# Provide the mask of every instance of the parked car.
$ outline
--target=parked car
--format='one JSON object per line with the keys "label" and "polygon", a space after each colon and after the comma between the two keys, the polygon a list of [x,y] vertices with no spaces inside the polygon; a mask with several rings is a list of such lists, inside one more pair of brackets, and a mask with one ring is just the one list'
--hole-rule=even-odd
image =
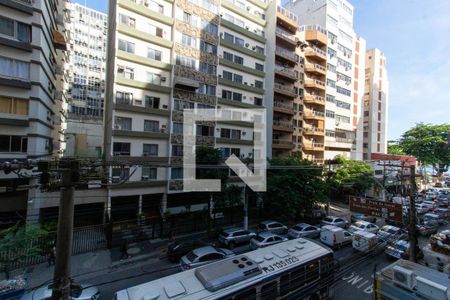
{"label": "parked car", "polygon": [[444,220],[447,220],[449,217],[449,212],[450,214],[448,207],[439,207],[433,211],[433,213],[439,215],[440,218]]}
{"label": "parked car", "polygon": [[425,222],[422,224],[418,224],[417,223],[416,228],[420,235],[426,236],[435,233],[437,233],[438,229],[438,223],[432,222]]}
{"label": "parked car", "polygon": [[180,266],[182,271],[192,269],[216,261],[229,257],[236,255],[233,252],[227,249],[210,246],[206,246],[204,247],[198,248],[191,251],[184,256],[180,260]]}
{"label": "parked car", "polygon": [[276,234],[283,234],[287,233],[288,229],[288,227],[287,227],[281,223],[272,220],[268,220],[260,223],[258,226],[259,231],[262,232],[267,231]]}
{"label": "parked car", "polygon": [[[99,299],[100,295],[98,288],[90,284],[80,284],[82,285],[75,284],[71,284],[70,291],[70,300],[95,300]],[[50,299],[52,294],[52,289],[50,285],[46,285],[36,289],[24,294],[20,299],[23,300],[39,300]]]}
{"label": "parked car", "polygon": [[426,213],[423,217],[424,222],[435,222],[439,224],[437,225],[441,225],[446,223],[446,221],[437,214],[431,213]]}
{"label": "parked car", "polygon": [[276,234],[269,232],[261,232],[255,237],[250,241],[250,247],[253,251],[254,250],[258,248],[262,248],[265,247],[285,241],[289,240]]}
{"label": "parked car", "polygon": [[419,214],[423,214],[428,212],[429,211],[429,207],[424,204],[420,203],[421,204],[416,204],[416,212]]}
{"label": "parked car", "polygon": [[429,211],[435,209],[437,207],[437,203],[435,201],[429,200],[425,200],[427,201],[423,201],[422,204],[426,206],[426,208],[427,206]]}
{"label": "parked car", "polygon": [[372,216],[360,213],[352,213],[351,216],[351,222],[364,221],[366,221],[372,223],[376,223],[377,218],[374,216]]}
{"label": "parked car", "polygon": [[[390,257],[398,259],[402,258],[405,259],[409,259],[409,249],[410,245],[408,241],[404,240],[399,240],[393,244],[386,246],[385,250],[385,254]],[[416,258],[419,259],[423,258],[423,253],[417,245],[416,252]]]}
{"label": "parked car", "polygon": [[203,247],[208,245],[210,244],[205,241],[204,241],[196,239],[197,240],[190,240],[179,242],[175,242],[168,245],[167,251],[168,259],[173,262],[178,262],[182,256],[186,255],[189,252],[197,248]]}
{"label": "parked car", "polygon": [[304,216],[304,220],[307,222],[311,224],[319,224],[321,220],[325,217],[326,217],[326,213],[324,209],[320,207],[317,207],[305,212]]}
{"label": "parked car", "polygon": [[377,244],[378,246],[378,237],[377,235],[370,232],[364,231],[356,231],[353,235],[352,245],[353,249],[354,249],[361,252],[368,252],[373,249]]}
{"label": "parked car", "polygon": [[315,238],[320,236],[320,228],[315,226],[310,225],[305,223],[301,223],[292,227],[288,232],[288,238],[293,238],[291,239],[303,237]]}
{"label": "parked car", "polygon": [[339,227],[343,228],[347,228],[349,224],[347,223],[349,222],[340,217],[332,216],[326,216],[321,222],[321,226],[330,225]]}
{"label": "parked car", "polygon": [[363,221],[357,221],[348,228],[349,232],[353,233],[357,231],[366,231],[375,234],[378,232],[379,228],[378,226],[369,222]]}
{"label": "parked car", "polygon": [[326,225],[321,228],[320,239],[321,242],[333,248],[339,247],[348,244],[352,243],[352,234],[343,228],[330,225]]}
{"label": "parked car", "polygon": [[226,246],[230,249],[233,249],[236,245],[240,244],[247,243],[254,237],[256,236],[256,233],[240,228],[235,227],[235,228],[226,229],[221,232],[218,238],[218,239],[220,243]]}
{"label": "parked car", "polygon": [[408,233],[404,230],[398,227],[390,225],[386,225],[382,227],[381,227],[377,234],[380,240],[388,242],[393,242],[400,239],[405,238],[406,238],[407,234]]}

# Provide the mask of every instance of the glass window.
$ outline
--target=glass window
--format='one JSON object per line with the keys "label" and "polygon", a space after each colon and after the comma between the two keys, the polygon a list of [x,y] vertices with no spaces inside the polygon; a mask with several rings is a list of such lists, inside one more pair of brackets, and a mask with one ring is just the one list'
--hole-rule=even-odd
{"label": "glass window", "polygon": [[160,74],[156,74],[149,72],[147,72],[147,81],[148,83],[157,84],[159,85],[161,82],[161,76]]}
{"label": "glass window", "polygon": [[149,96],[145,96],[145,107],[150,108],[160,109],[159,108],[160,102],[160,98],[158,97]]}
{"label": "glass window", "polygon": [[119,50],[125,51],[130,53],[134,53],[135,51],[135,45],[134,43],[119,39],[118,44],[119,44],[118,49],[119,47]]}
{"label": "glass window", "polygon": [[227,99],[232,99],[232,93],[233,95],[232,91],[226,90],[222,90],[222,98]]}
{"label": "glass window", "polygon": [[236,37],[235,36],[235,40],[234,43],[240,46],[244,47],[244,40],[240,38]]}
{"label": "glass window", "polygon": [[234,63],[235,63],[243,65],[243,57],[242,57],[235,55],[234,56]]}
{"label": "glass window", "polygon": [[148,180],[156,180],[157,178],[157,168],[151,167],[142,167],[142,179],[143,181]]}
{"label": "glass window", "polygon": [[115,119],[115,129],[122,130],[132,130],[132,120],[131,118],[121,117],[116,116]]}
{"label": "glass window", "polygon": [[205,52],[213,54],[217,54],[217,46],[206,42],[202,40],[200,42],[200,50],[203,52]]}
{"label": "glass window", "polygon": [[0,17],[0,34],[3,34],[12,37],[14,37],[14,20],[5,18],[4,17]]}
{"label": "glass window", "polygon": [[255,69],[260,71],[264,71],[264,65],[257,63],[255,63]]}
{"label": "glass window", "polygon": [[146,156],[158,156],[158,151],[159,147],[158,144],[143,144],[143,155]]}
{"label": "glass window", "polygon": [[144,120],[144,131],[149,132],[160,132],[159,121],[151,120]]}
{"label": "glass window", "polygon": [[173,122],[173,133],[179,134],[183,134],[183,123],[177,122]]}
{"label": "glass window", "polygon": [[233,73],[223,70],[223,78],[227,80],[232,80],[233,78]]}
{"label": "glass window", "polygon": [[28,80],[29,80],[29,75],[30,65],[29,63],[0,56],[0,76],[4,76],[21,79]]}
{"label": "glass window", "polygon": [[224,40],[228,41],[232,43],[234,43],[234,36],[226,32],[224,34]]}
{"label": "glass window", "polygon": [[183,179],[183,169],[181,168],[171,168],[171,179]]}
{"label": "glass window", "polygon": [[243,81],[243,76],[238,74],[234,74],[234,81],[240,83],[244,82]]}
{"label": "glass window", "polygon": [[161,51],[149,48],[147,50],[147,56],[148,58],[160,61],[162,60],[162,53]]}
{"label": "glass window", "polygon": [[255,80],[255,87],[259,88],[263,88],[263,81]]}
{"label": "glass window", "polygon": [[181,145],[172,145],[172,156],[179,157],[183,156],[183,146]]}
{"label": "glass window", "polygon": [[129,79],[134,79],[134,69],[132,68],[126,67],[124,70],[124,78]]}
{"label": "glass window", "polygon": [[131,143],[126,143],[114,142],[113,145],[113,155],[116,156],[121,155],[125,156],[129,156],[130,154]]}
{"label": "glass window", "polygon": [[242,95],[241,93],[233,92],[233,97],[231,98],[235,101],[237,101],[241,102],[242,100]]}
{"label": "glass window", "polygon": [[259,53],[260,54],[264,54],[264,48],[259,46],[255,46],[255,52]]}
{"label": "glass window", "polygon": [[17,23],[17,38],[19,41],[26,42],[31,42],[31,27],[30,25],[18,22]]}

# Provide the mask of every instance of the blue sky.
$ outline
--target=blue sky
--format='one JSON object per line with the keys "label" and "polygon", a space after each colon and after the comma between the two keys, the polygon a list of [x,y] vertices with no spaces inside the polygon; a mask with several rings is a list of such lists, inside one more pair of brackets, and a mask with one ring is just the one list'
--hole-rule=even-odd
{"label": "blue sky", "polygon": [[[388,75],[390,84],[388,130],[388,139],[396,139],[404,132],[419,122],[439,124],[444,123],[450,123],[450,21],[448,14],[450,10],[450,0],[435,0],[431,1],[415,0],[349,0],[354,6],[355,32],[366,39],[368,49],[376,47],[385,53],[387,60]],[[101,11],[107,12],[107,0],[76,0],[74,1]]]}

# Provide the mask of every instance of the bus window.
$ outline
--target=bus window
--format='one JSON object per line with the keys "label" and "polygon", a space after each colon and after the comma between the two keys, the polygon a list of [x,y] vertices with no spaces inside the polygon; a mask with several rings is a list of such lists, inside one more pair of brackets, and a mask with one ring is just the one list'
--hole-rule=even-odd
{"label": "bus window", "polygon": [[272,282],[266,284],[261,287],[260,298],[260,299],[269,300],[275,300],[278,294],[277,287],[277,283],[276,281],[272,281]]}
{"label": "bus window", "polygon": [[280,296],[283,296],[287,294],[290,290],[289,286],[290,278],[290,274],[288,273],[283,275],[280,278]]}
{"label": "bus window", "polygon": [[314,281],[319,278],[319,267],[318,262],[311,262],[306,266],[305,279],[305,283],[309,283]]}
{"label": "bus window", "polygon": [[239,293],[234,296],[234,300],[256,300],[256,289],[254,288],[247,290],[243,292]]}
{"label": "bus window", "polygon": [[294,290],[304,285],[305,275],[305,268],[306,267],[302,266],[295,269],[291,272],[291,277],[290,286],[291,290]]}

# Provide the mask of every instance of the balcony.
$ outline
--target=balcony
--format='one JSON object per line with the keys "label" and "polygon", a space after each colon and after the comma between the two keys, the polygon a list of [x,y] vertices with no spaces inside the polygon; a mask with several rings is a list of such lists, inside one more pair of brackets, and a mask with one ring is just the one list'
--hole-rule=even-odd
{"label": "balcony", "polygon": [[288,50],[281,47],[277,46],[275,50],[275,54],[282,60],[288,62],[292,64],[296,64],[297,60],[297,58],[295,54],[295,50],[291,51]]}
{"label": "balcony", "polygon": [[306,25],[308,26],[303,26],[299,27],[299,31],[304,31],[305,33],[305,40],[316,44],[318,43],[322,45],[327,45],[328,42],[327,31],[323,28],[317,25]]}
{"label": "balcony", "polygon": [[293,81],[297,81],[298,77],[293,68],[286,68],[282,66],[276,65],[275,68],[275,75],[277,75],[282,78],[286,80]]}
{"label": "balcony", "polygon": [[305,93],[304,98],[304,103],[309,104],[325,105],[325,98],[321,96],[309,94],[310,93]]}
{"label": "balcony", "polygon": [[274,83],[274,92],[277,93],[291,97],[296,97],[297,95],[297,93],[293,85],[285,85],[278,83]]}
{"label": "balcony", "polygon": [[303,113],[305,119],[321,120],[325,120],[324,119],[325,116],[323,112],[313,110],[305,109]]}
{"label": "balcony", "polygon": [[272,148],[275,149],[293,149],[294,147],[294,143],[293,145],[292,141],[286,140],[273,139],[272,142]]}
{"label": "balcony", "polygon": [[319,64],[306,63],[305,66],[305,71],[311,73],[313,73],[317,75],[324,76],[326,75],[326,68],[323,66]]}
{"label": "balcony", "polygon": [[305,81],[305,84],[304,84],[306,88],[313,88],[320,89],[326,91],[325,82],[317,79],[308,79],[308,77]]}
{"label": "balcony", "polygon": [[[130,112],[135,113],[149,114],[163,116],[169,116],[170,112],[166,109],[161,109],[152,107],[148,105],[144,106],[140,105],[134,105],[129,101],[125,101],[121,100],[123,101],[117,101],[114,105],[114,109],[120,111]],[[140,102],[145,103],[145,101],[137,99],[134,99],[135,102]]]}
{"label": "balcony", "polygon": [[303,145],[303,150],[306,151],[323,151],[324,149],[324,145],[323,143],[319,143],[305,142]]}
{"label": "balcony", "polygon": [[275,112],[286,113],[284,114],[294,115],[294,108],[292,104],[288,104],[281,102],[275,101],[273,105],[273,109]]}
{"label": "balcony", "polygon": [[277,131],[292,132],[294,131],[294,128],[291,122],[283,121],[275,121],[274,119],[273,126],[273,130]]}
{"label": "balcony", "polygon": [[317,59],[322,61],[326,61],[327,59],[326,53],[325,51],[313,46],[314,47],[308,47],[305,52],[305,57],[310,58]]}
{"label": "balcony", "polygon": [[288,44],[293,47],[296,47],[297,45],[298,40],[296,36],[280,28],[276,28],[276,37],[281,41]]}
{"label": "balcony", "polygon": [[67,42],[66,38],[63,33],[60,32],[56,30],[54,30],[52,31],[53,39],[53,43],[55,48],[61,50],[66,51],[67,49]]}
{"label": "balcony", "polygon": [[293,32],[297,31],[298,23],[298,19],[296,15],[288,10],[280,6],[277,6],[277,10],[276,14],[277,18],[277,23],[281,24],[283,26],[288,28]]}
{"label": "balcony", "polygon": [[324,135],[324,129],[312,126],[308,126],[303,128],[303,132],[305,135],[309,135],[322,136]]}
{"label": "balcony", "polygon": [[319,165],[323,165],[324,163],[324,159],[313,158],[311,161]]}

